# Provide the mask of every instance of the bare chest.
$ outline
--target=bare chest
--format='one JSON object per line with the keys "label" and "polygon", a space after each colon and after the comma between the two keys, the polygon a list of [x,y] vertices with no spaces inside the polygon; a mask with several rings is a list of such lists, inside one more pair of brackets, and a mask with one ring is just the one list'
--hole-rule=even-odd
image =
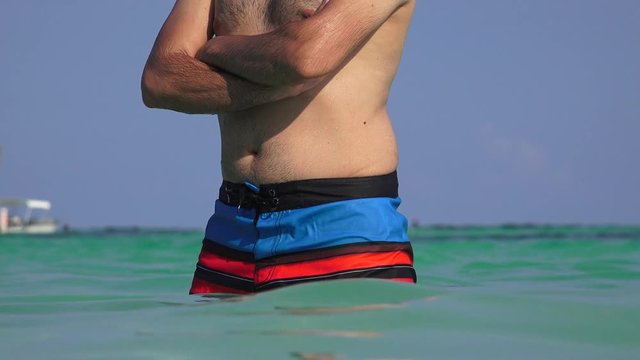
{"label": "bare chest", "polygon": [[290,22],[303,19],[312,15],[322,2],[322,0],[216,0],[215,6],[214,30],[218,35],[233,34],[258,34],[270,31],[280,26]]}

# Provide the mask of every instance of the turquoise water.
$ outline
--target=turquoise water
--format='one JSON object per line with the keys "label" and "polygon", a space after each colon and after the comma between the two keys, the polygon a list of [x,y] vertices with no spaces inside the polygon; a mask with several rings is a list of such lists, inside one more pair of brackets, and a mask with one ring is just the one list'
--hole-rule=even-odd
{"label": "turquoise water", "polygon": [[419,285],[363,280],[307,284],[248,297],[216,297],[186,296],[202,234],[195,232],[80,233],[47,237],[0,236],[0,355],[4,359],[365,359],[369,360],[458,359],[637,359],[640,353],[640,227],[507,226],[466,228],[436,227],[412,229]]}

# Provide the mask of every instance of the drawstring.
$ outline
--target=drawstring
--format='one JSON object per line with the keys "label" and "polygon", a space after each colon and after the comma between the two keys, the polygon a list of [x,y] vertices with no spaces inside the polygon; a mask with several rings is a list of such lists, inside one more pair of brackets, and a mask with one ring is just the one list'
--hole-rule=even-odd
{"label": "drawstring", "polygon": [[225,195],[228,203],[231,203],[232,195],[237,195],[238,202],[237,204],[238,212],[241,208],[254,209],[255,211],[254,225],[257,225],[260,215],[265,212],[276,212],[280,204],[280,200],[277,196],[276,190],[272,188],[265,191],[258,186],[250,182],[245,182],[239,187],[234,187],[236,188],[225,186],[224,189]]}
{"label": "drawstring", "polygon": [[241,191],[241,196],[238,208],[240,208],[244,200],[246,189],[248,189],[251,191],[250,196],[251,194],[252,205],[258,205],[254,206],[255,212],[253,224],[256,226],[260,216],[260,188],[256,185],[252,183],[248,182],[243,183],[244,186]]}
{"label": "drawstring", "polygon": [[279,198],[276,197],[277,194],[275,189],[270,189],[265,193],[261,192],[260,187],[250,182],[244,182],[241,195],[240,206],[242,205],[245,197],[246,189],[250,190],[251,203],[249,204],[256,210],[254,221],[254,225],[256,225],[261,214],[266,211],[270,211],[271,212],[276,211],[279,204]]}

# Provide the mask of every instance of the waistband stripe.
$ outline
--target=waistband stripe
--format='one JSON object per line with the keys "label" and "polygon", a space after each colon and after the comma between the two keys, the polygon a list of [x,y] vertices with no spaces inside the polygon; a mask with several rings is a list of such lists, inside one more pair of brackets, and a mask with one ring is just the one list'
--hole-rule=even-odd
{"label": "waistband stripe", "polygon": [[268,184],[257,186],[223,181],[219,194],[219,201],[231,206],[248,209],[255,209],[259,212],[270,212],[303,208],[339,201],[366,198],[398,198],[398,185],[397,172],[385,175],[365,177],[314,179],[294,181],[277,184]]}

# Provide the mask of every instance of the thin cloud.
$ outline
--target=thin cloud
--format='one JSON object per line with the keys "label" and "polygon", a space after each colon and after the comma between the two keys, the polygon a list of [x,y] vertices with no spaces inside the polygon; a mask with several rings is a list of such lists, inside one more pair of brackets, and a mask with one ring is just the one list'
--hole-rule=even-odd
{"label": "thin cloud", "polygon": [[529,178],[533,180],[544,182],[551,182],[563,185],[569,185],[572,181],[572,177],[568,169],[557,166],[553,163],[553,158],[545,147],[529,139],[508,135],[496,128],[495,124],[489,123],[484,127],[482,138],[485,147],[493,159],[504,166],[512,173]]}

